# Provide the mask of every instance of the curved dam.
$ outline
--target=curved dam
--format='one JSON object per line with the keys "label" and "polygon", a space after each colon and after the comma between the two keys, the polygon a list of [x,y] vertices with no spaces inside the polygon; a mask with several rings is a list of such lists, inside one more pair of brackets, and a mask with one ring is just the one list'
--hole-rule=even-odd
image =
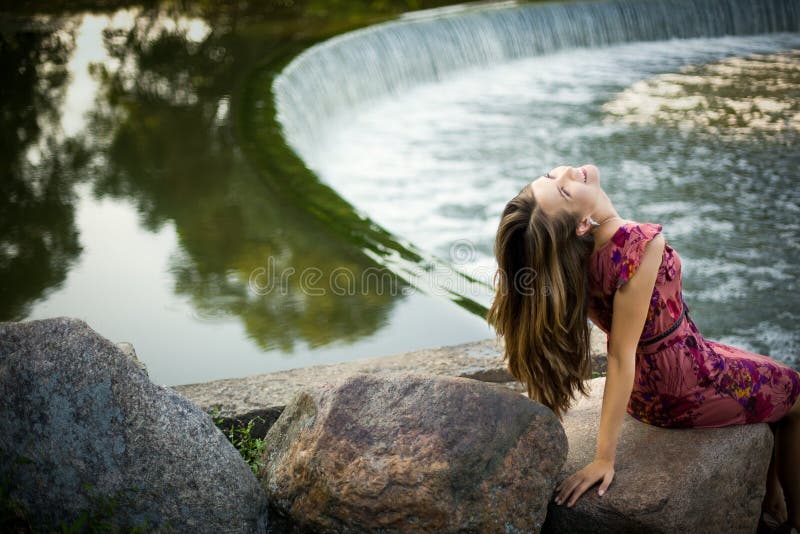
{"label": "curved dam", "polygon": [[[480,282],[483,294],[467,296],[485,306],[491,302],[492,240],[502,206],[523,184],[559,164],[597,163],[603,173],[604,185],[625,217],[663,223],[667,239],[680,250],[686,266],[685,294],[709,337],[742,345],[800,366],[800,336],[795,329],[800,313],[790,295],[799,285],[793,265],[800,261],[798,214],[800,198],[791,178],[800,161],[796,146],[800,124],[797,102],[800,66],[800,5],[788,0],[747,1],[741,0],[620,0],[572,3],[477,3],[407,14],[400,19],[344,34],[307,49],[288,64],[272,83],[276,116],[288,144],[320,179],[380,227]],[[460,292],[448,285],[446,293]]]}
{"label": "curved dam", "polygon": [[442,81],[451,73],[468,68],[483,67],[572,48],[597,48],[616,43],[799,31],[800,27],[800,4],[789,0],[766,0],[755,2],[747,0],[617,0],[612,1],[517,4],[513,2],[479,3],[409,14],[398,20],[347,33],[310,48],[293,60],[275,80],[273,87],[278,119],[290,144],[305,161],[313,166],[315,145],[319,143],[328,121],[368,102],[400,93],[421,83]]}

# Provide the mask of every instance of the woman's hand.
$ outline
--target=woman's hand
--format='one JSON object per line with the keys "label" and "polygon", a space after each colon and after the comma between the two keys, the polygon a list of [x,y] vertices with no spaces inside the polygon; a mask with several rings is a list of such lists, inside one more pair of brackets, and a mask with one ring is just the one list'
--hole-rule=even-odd
{"label": "woman's hand", "polygon": [[556,493],[555,500],[559,505],[570,499],[566,506],[571,507],[586,490],[595,484],[598,480],[602,480],[598,493],[602,496],[609,486],[615,474],[613,462],[607,460],[595,459],[594,461],[578,472],[569,477],[556,487],[555,492]]}

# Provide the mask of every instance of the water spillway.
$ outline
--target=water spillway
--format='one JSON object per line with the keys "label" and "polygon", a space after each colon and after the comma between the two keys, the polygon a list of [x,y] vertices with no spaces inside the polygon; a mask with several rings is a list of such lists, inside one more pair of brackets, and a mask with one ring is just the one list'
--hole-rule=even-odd
{"label": "water spillway", "polygon": [[277,117],[291,146],[313,168],[315,147],[325,134],[326,124],[335,117],[375,99],[398,93],[421,83],[441,81],[454,71],[497,64],[571,48],[596,48],[616,43],[799,31],[800,27],[800,3],[792,0],[618,0],[613,1],[516,4],[511,2],[468,5],[431,10],[342,35],[310,48],[293,60],[275,80],[273,87]]}

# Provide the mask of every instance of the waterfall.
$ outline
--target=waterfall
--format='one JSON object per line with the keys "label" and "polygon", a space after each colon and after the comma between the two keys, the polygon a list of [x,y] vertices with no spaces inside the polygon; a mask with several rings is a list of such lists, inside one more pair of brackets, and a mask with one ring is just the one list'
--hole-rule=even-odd
{"label": "waterfall", "polygon": [[450,73],[463,69],[479,67],[570,48],[600,47],[614,43],[783,32],[797,32],[800,28],[800,2],[793,0],[613,0],[572,3],[539,3],[518,5],[512,2],[472,4],[412,13],[396,20],[341,35],[307,49],[292,61],[273,81],[277,118],[290,145],[313,169],[314,149],[330,120],[366,102],[395,94],[420,83],[440,81]]}

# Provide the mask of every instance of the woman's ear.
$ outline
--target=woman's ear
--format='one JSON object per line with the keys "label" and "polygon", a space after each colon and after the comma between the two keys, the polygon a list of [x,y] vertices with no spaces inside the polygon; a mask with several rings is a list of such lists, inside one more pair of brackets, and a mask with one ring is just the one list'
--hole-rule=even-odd
{"label": "woman's ear", "polygon": [[587,234],[592,228],[592,226],[589,221],[591,217],[587,216],[580,221],[579,222],[576,229],[576,235],[583,236]]}

